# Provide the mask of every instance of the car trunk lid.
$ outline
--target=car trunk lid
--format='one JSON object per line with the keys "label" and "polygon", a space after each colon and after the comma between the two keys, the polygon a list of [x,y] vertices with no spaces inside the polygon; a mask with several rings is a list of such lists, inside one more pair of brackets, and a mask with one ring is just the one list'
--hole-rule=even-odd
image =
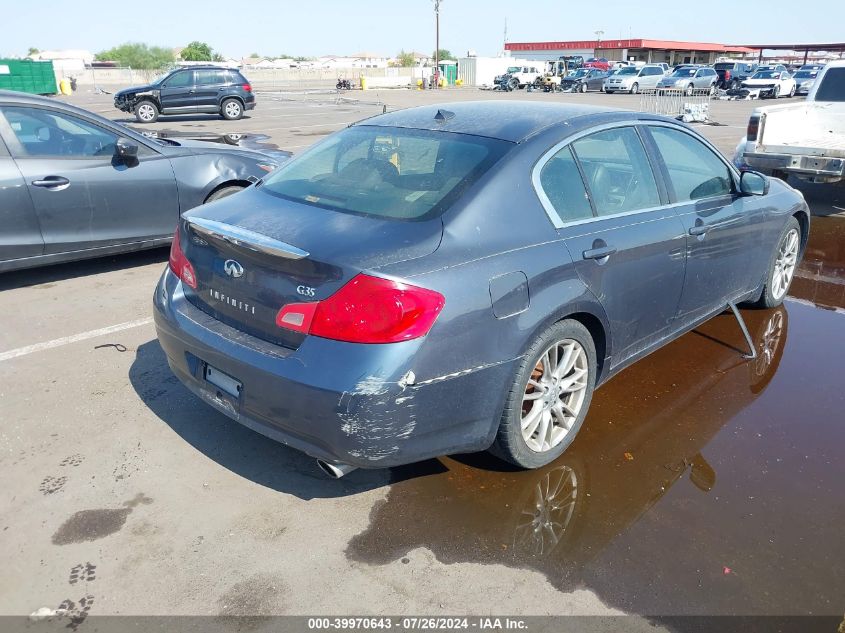
{"label": "car trunk lid", "polygon": [[183,250],[196,271],[197,288],[185,287],[186,300],[215,318],[250,335],[294,349],[302,342],[305,335],[276,326],[276,314],[285,304],[324,300],[360,271],[428,255],[439,247],[443,225],[439,218],[416,222],[390,220],[339,212],[278,198],[251,187],[239,194],[196,209],[185,215]]}

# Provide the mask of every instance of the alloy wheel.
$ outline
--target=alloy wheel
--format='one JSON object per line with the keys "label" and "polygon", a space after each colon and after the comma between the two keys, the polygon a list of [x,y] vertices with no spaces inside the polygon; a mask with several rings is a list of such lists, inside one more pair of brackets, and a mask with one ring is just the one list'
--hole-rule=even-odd
{"label": "alloy wheel", "polygon": [[561,443],[571,430],[579,415],[585,399],[589,378],[589,366],[586,352],[579,342],[571,339],[563,339],[551,345],[541,356],[529,378],[522,401],[521,433],[526,445],[533,451],[542,453],[553,449]]}
{"label": "alloy wheel", "polygon": [[147,103],[142,103],[144,104],[139,105],[137,110],[139,118],[145,121],[150,121],[155,117],[155,112],[153,106]]}
{"label": "alloy wheel", "polygon": [[772,278],[772,295],[777,301],[785,295],[794,274],[797,261],[799,246],[799,234],[798,229],[793,228],[785,235],[778,248],[778,253],[774,263],[774,268]]}
{"label": "alloy wheel", "polygon": [[234,118],[238,117],[241,109],[239,104],[236,102],[230,102],[225,105],[225,110],[227,117]]}

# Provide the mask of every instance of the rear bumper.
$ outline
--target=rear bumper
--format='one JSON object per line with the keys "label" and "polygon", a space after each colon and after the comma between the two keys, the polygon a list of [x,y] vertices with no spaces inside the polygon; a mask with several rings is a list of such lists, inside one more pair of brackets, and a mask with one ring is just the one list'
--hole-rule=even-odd
{"label": "rear bumper", "polygon": [[745,163],[753,169],[762,170],[776,170],[799,175],[824,178],[841,179],[845,176],[845,159],[839,158],[831,158],[820,156],[745,152],[743,156]]}
{"label": "rear bumper", "polygon": [[[249,428],[317,458],[367,468],[389,467],[452,453],[486,450],[494,439],[514,361],[435,376],[414,365],[415,353],[424,339],[389,345],[359,345],[308,337],[295,352],[245,334],[218,321],[193,306],[184,298],[179,281],[167,270],[162,277],[154,297],[154,317],[159,340],[176,377],[206,403]],[[223,392],[204,379],[206,364],[238,380],[243,386],[237,398]],[[409,370],[415,372],[414,384],[403,384]]]}

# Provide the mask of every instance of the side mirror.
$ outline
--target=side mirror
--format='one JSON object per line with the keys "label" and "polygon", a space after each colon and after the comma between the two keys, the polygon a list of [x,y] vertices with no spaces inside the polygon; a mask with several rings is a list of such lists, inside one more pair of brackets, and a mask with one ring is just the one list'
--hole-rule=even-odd
{"label": "side mirror", "polygon": [[743,195],[754,195],[759,196],[766,195],[769,190],[769,180],[763,175],[757,172],[751,171],[745,171],[741,173],[740,184],[740,190]]}
{"label": "side mirror", "polygon": [[115,152],[118,157],[122,159],[133,159],[137,157],[139,146],[125,138],[119,138],[115,145]]}

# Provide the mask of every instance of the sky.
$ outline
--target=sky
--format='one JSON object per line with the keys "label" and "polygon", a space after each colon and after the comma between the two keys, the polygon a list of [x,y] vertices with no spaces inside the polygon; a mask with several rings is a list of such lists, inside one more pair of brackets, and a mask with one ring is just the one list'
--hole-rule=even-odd
{"label": "sky", "polygon": [[[29,47],[51,50],[73,48],[97,52],[131,40],[168,47],[180,47],[193,40],[205,41],[224,56],[239,58],[255,52],[263,56],[349,54],[365,51],[391,57],[401,50],[432,53],[435,41],[434,0],[248,0],[241,2],[214,0],[145,0],[139,3],[116,0],[34,0],[14,3],[14,10],[4,11],[0,26],[0,55],[25,55]],[[503,47],[505,22],[509,41],[549,41],[594,39],[596,30],[604,31],[603,39],[626,37],[716,42],[727,44],[838,42],[845,40],[845,0],[815,0],[812,10],[797,10],[793,0],[742,2],[735,0],[708,0],[684,3],[677,0],[602,0],[591,4],[561,0],[440,0],[441,47],[461,57],[470,49],[481,55],[496,55]]]}

